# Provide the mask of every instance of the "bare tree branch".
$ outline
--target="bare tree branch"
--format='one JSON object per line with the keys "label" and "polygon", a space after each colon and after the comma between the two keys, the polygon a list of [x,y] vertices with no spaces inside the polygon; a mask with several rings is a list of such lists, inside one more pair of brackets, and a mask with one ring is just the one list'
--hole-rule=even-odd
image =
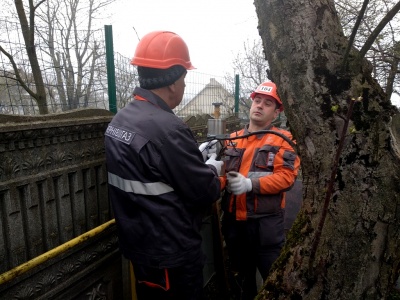
{"label": "bare tree branch", "polygon": [[375,29],[368,38],[364,45],[360,51],[360,58],[363,58],[374,42],[379,34],[382,30],[393,18],[398,12],[400,9],[400,0],[386,15],[381,21]]}
{"label": "bare tree branch", "polygon": [[3,54],[7,56],[11,64],[12,64],[15,76],[15,78],[10,77],[6,76],[5,77],[15,80],[24,88],[24,90],[28,92],[30,96],[36,99],[37,96],[35,92],[30,89],[25,83],[25,82],[20,75],[19,69],[18,68],[14,60],[13,56],[9,53],[0,45],[0,50]]}
{"label": "bare tree branch", "polygon": [[348,56],[352,47],[353,47],[354,40],[356,35],[362,19],[364,16],[364,14],[369,2],[369,0],[364,0],[364,2],[356,21],[355,25],[354,25],[352,33],[349,39],[349,40],[344,56],[344,58],[342,66],[342,72],[344,71],[347,66]]}

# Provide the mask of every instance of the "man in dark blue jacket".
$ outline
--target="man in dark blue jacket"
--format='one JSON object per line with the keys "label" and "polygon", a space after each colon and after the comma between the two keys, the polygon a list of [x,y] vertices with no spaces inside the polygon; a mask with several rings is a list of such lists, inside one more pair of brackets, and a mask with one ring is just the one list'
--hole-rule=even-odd
{"label": "man in dark blue jacket", "polygon": [[105,139],[109,194],[116,221],[121,251],[132,263],[136,280],[137,299],[201,299],[203,286],[203,271],[204,255],[201,249],[202,239],[200,233],[202,218],[206,209],[219,198],[221,189],[219,175],[223,163],[215,160],[215,153],[205,163],[190,128],[171,111],[182,101],[185,85],[185,76],[188,70],[193,69],[186,44],[178,34],[165,31],[155,31],[144,36],[138,44],[131,64],[138,66],[140,87],[134,89],[134,100],[116,114],[106,130]]}

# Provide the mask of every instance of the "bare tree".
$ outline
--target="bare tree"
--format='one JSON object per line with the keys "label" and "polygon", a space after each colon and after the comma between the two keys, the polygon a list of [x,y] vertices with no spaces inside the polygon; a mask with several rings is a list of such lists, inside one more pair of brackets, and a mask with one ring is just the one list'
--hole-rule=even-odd
{"label": "bare tree", "polygon": [[[106,77],[104,42],[104,29],[94,30],[93,26],[99,26],[98,20],[100,16],[104,15],[104,9],[115,0],[103,0],[99,1],[89,0],[71,0],[55,1],[43,0],[34,5],[33,0],[28,0],[29,6],[24,8],[23,0],[17,0],[15,3],[32,71],[35,81],[32,89],[22,80],[18,73],[18,62],[24,61],[25,57],[19,54],[15,44],[8,45],[10,49],[0,46],[0,51],[8,57],[15,73],[9,77],[18,80],[20,85],[37,101],[41,113],[48,113],[48,105],[55,107],[61,106],[62,110],[88,106],[93,101],[101,94],[97,92],[101,86],[100,82]],[[25,11],[29,11],[29,23],[26,19]]]}
{"label": "bare tree", "polygon": [[298,144],[297,150],[302,159],[303,193],[303,206],[289,234],[283,250],[258,299],[389,299],[400,273],[400,226],[399,222],[400,200],[400,165],[399,146],[394,141],[390,117],[399,113],[390,102],[386,94],[372,75],[373,65],[364,57],[384,24],[398,12],[400,1],[392,6],[371,32],[365,43],[357,50],[344,34],[333,0],[300,1],[296,0],[274,1],[256,0],[255,4],[259,22],[259,30],[270,67],[272,80],[277,83],[285,108],[286,115],[291,125],[291,130]]}
{"label": "bare tree", "polygon": [[93,30],[94,21],[106,6],[115,0],[107,0],[99,1],[91,0],[87,1],[77,0],[50,1],[46,0],[47,5],[41,10],[40,15],[42,28],[38,32],[47,46],[42,49],[50,57],[56,76],[56,82],[54,82],[63,110],[76,108],[82,106],[86,107],[96,86],[97,82],[101,81],[100,77],[95,78],[95,74],[105,77],[107,72],[99,73],[98,70],[105,70],[104,50],[103,43],[103,38],[98,31]]}
{"label": "bare tree", "polygon": [[[31,102],[32,97],[28,94],[24,88],[20,85],[18,80],[16,80],[15,75],[13,70],[0,70],[0,74],[3,74],[0,77],[0,113],[31,114],[35,114],[39,112],[33,111],[35,107]],[[32,84],[34,87],[33,77],[29,74],[27,74],[23,68],[18,67],[18,73],[21,79],[28,88],[31,88]]]}
{"label": "bare tree", "polygon": [[15,75],[15,79],[36,101],[39,108],[39,112],[42,114],[47,114],[48,110],[46,96],[46,92],[41,69],[39,63],[35,43],[35,17],[36,11],[40,5],[44,3],[45,0],[41,0],[35,5],[33,0],[29,0],[29,9],[28,7],[29,22],[28,20],[25,11],[23,0],[15,0],[14,2],[20,24],[27,53],[32,71],[35,84],[35,88],[33,89],[29,88],[22,79],[13,56],[0,45],[0,51],[5,55],[6,55],[13,67]]}
{"label": "bare tree", "polygon": [[[388,99],[391,99],[393,93],[399,95],[400,81],[399,74],[400,44],[400,28],[398,25],[400,21],[400,16],[395,14],[392,17],[389,13],[390,21],[384,28],[378,27],[378,23],[388,14],[390,10],[398,2],[393,0],[370,0],[365,7],[363,15],[359,20],[358,29],[354,36],[354,45],[357,49],[361,49],[373,32],[375,28],[379,29],[377,38],[373,39],[371,45],[366,53],[366,57],[371,62],[373,67],[372,74],[378,81],[385,91]],[[362,1],[337,0],[335,1],[344,32],[347,36],[351,36],[352,31],[359,15],[359,8],[361,7]]]}

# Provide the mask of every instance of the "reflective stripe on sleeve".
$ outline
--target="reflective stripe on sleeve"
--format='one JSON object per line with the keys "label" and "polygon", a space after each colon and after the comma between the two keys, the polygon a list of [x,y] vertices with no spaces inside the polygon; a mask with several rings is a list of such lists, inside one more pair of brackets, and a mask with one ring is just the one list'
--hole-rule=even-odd
{"label": "reflective stripe on sleeve", "polygon": [[274,173],[272,172],[249,172],[247,177],[250,178],[259,178],[264,176],[271,175]]}
{"label": "reflective stripe on sleeve", "polygon": [[148,195],[152,195],[152,196],[164,194],[175,190],[172,187],[164,183],[160,182],[144,183],[139,181],[127,180],[109,172],[108,173],[108,183],[126,192],[129,192],[137,194]]}

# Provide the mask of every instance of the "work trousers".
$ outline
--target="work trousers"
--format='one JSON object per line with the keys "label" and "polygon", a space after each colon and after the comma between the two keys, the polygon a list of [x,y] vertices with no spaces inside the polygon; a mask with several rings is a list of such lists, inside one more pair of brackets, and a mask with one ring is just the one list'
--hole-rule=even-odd
{"label": "work trousers", "polygon": [[284,217],[283,210],[275,214],[247,220],[248,221],[236,221],[233,215],[224,213],[222,224],[222,231],[228,252],[229,267],[231,272],[231,288],[234,294],[234,299],[247,300],[254,299],[258,292],[257,289],[256,275],[257,267],[264,281],[267,278],[271,267],[274,261],[278,258],[285,239],[284,226]]}
{"label": "work trousers", "polygon": [[203,300],[203,263],[201,262],[189,263],[187,265],[168,269],[158,269],[139,265],[132,263],[135,276],[135,283],[137,299],[142,300],[162,299],[165,300]]}

